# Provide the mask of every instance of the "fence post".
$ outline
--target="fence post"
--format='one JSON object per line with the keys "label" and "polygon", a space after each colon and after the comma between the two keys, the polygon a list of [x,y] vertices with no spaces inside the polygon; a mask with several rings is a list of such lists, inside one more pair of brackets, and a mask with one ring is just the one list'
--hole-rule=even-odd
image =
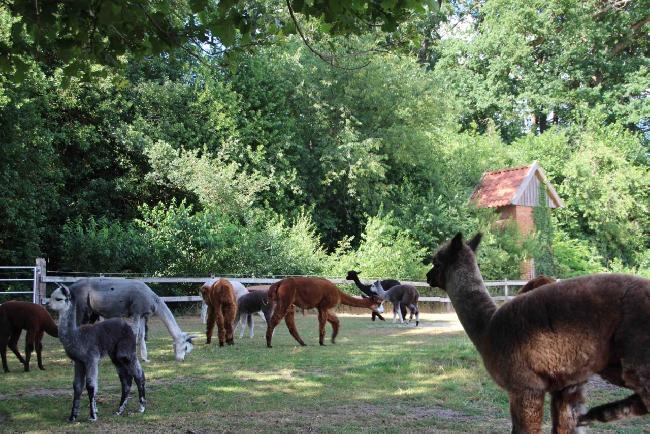
{"label": "fence post", "polygon": [[504,283],[505,283],[504,287],[504,291],[506,299],[507,299],[509,290],[508,284],[507,281],[508,283],[507,279]]}
{"label": "fence post", "polygon": [[46,283],[43,281],[47,274],[46,267],[46,262],[44,258],[36,258],[36,266],[34,272],[34,290],[33,301],[38,304],[42,304],[46,297]]}

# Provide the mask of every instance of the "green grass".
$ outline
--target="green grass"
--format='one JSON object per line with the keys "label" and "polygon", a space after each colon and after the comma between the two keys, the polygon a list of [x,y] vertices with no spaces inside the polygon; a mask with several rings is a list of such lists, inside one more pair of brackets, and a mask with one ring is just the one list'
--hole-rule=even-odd
{"label": "green grass", "polygon": [[[92,424],[87,421],[87,398],[84,390],[80,422],[70,424],[65,421],[71,406],[73,368],[56,339],[46,337],[44,356],[45,371],[38,371],[33,357],[32,372],[24,373],[12,353],[8,355],[11,373],[0,375],[0,431],[71,431],[250,432],[505,432],[510,430],[507,396],[491,381],[471,343],[456,323],[455,316],[447,314],[425,314],[422,328],[370,321],[369,316],[341,315],[341,331],[336,345],[318,346],[316,316],[297,316],[298,328],[308,347],[297,347],[282,323],[275,333],[272,350],[265,347],[264,330],[257,317],[256,337],[237,339],[233,347],[206,346],[202,325],[196,317],[181,317],[179,322],[184,330],[199,334],[198,345],[183,363],[174,362],[170,337],[159,320],[150,320],[149,354],[152,362],[143,365],[147,376],[148,411],[141,415],[136,412],[136,399],[130,402],[127,416],[115,416],[119,395],[119,380],[109,360],[102,361],[99,390],[99,421]],[[596,426],[589,432],[642,432],[648,425],[650,418],[638,418],[613,424]],[[629,395],[626,391],[602,385],[592,387],[590,405]],[[550,432],[547,405],[544,431]]]}

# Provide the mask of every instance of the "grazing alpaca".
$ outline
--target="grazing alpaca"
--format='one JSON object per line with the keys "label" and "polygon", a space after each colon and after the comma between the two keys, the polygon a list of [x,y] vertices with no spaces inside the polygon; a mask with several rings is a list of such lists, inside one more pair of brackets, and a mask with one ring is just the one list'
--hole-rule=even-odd
{"label": "grazing alpaca", "polygon": [[201,294],[204,301],[208,307],[208,314],[206,334],[207,338],[206,344],[210,344],[214,327],[216,321],[218,332],[219,346],[224,346],[224,341],[230,345],[234,344],[233,331],[233,326],[237,310],[237,303],[233,286],[227,279],[220,279],[217,281],[210,281],[205,283],[200,289]]}
{"label": "grazing alpaca", "polygon": [[380,299],[384,300],[388,299],[393,305],[393,322],[396,322],[396,318],[399,316],[400,323],[404,323],[404,315],[402,309],[405,305],[410,311],[410,315],[409,322],[413,319],[414,313],[416,318],[416,326],[419,326],[419,310],[418,306],[419,294],[416,288],[411,285],[397,285],[386,291],[384,289],[378,280],[371,285],[371,292],[377,295]]}
{"label": "grazing alpaca", "polygon": [[[248,293],[248,289],[244,285],[237,281],[233,280],[229,280],[235,292],[235,296],[237,300],[242,296]],[[208,307],[206,303],[202,301],[200,316],[202,323],[205,324],[207,323],[207,319]],[[216,282],[219,279],[212,279],[210,281],[206,281],[204,285],[210,285]]]}
{"label": "grazing alpaca", "polygon": [[136,337],[130,325],[122,319],[109,319],[96,324],[77,326],[74,294],[66,287],[62,286],[53,292],[49,304],[50,308],[59,312],[59,338],[67,354],[74,362],[74,380],[73,385],[74,395],[71,413],[68,420],[72,422],[76,420],[79,414],[80,398],[85,383],[89,399],[89,420],[94,422],[97,418],[96,396],[98,389],[98,383],[99,361],[102,356],[108,355],[115,366],[121,383],[121,400],[116,414],[122,415],[127,405],[132,382],[135,379],[139,394],[139,413],[145,412],[145,376],[136,356]]}
{"label": "grazing alpaca", "polygon": [[[364,284],[360,281],[358,276],[360,273],[351,269],[347,274],[346,280],[350,280],[354,281],[354,282],[361,292],[368,296],[373,295],[370,289],[371,285]],[[392,279],[385,279],[381,280],[381,284],[384,289],[387,290],[393,287],[393,286],[400,285],[399,281]],[[380,320],[384,321],[383,316],[379,313],[372,311],[372,321],[374,321],[377,316]],[[400,308],[402,314],[402,318],[406,316],[406,307],[402,305]]]}
{"label": "grazing alpaca", "polygon": [[[466,244],[459,233],[439,249],[433,259],[433,268],[426,274],[430,286],[446,290],[465,330],[481,355],[486,368],[497,384],[509,393],[513,433],[540,433],[545,392],[551,393],[553,432],[576,432],[576,426],[585,426],[594,421],[610,421],[633,415],[646,415],[650,406],[650,280],[623,274],[599,274],[573,278],[548,284],[513,298],[498,309],[486,290],[474,253],[481,239],[480,233]],[[575,414],[574,404],[581,399],[581,387],[595,372],[611,383],[634,390],[634,394],[625,399],[593,408],[585,414]]]}
{"label": "grazing alpaca", "polygon": [[274,329],[283,317],[292,336],[302,346],[306,345],[299,335],[297,331],[294,319],[295,311],[294,306],[304,309],[316,308],[318,312],[319,326],[319,344],[324,346],[325,326],[326,322],[330,322],[333,331],[331,340],[334,344],[339,328],[339,320],[330,310],[339,304],[343,304],[356,307],[363,307],[375,310],[379,307],[380,302],[374,295],[367,298],[358,298],[350,296],[341,291],[330,281],[322,278],[304,277],[293,277],[284,279],[270,286],[268,297],[275,305],[272,317],[267,326],[266,338],[268,347],[271,348],[271,341]]}
{"label": "grazing alpaca", "polygon": [[556,282],[556,280],[552,278],[548,277],[544,275],[540,275],[528,281],[525,285],[520,288],[518,294],[522,294],[547,284]]}
{"label": "grazing alpaca", "polygon": [[[45,332],[54,337],[58,337],[57,325],[44,307],[34,303],[18,301],[8,301],[0,305],[0,354],[4,371],[9,373],[6,357],[6,351],[7,345],[24,366],[24,371],[29,371],[29,366],[32,350],[36,350],[38,367],[43,371],[42,356],[42,339]],[[23,359],[18,350],[17,344],[23,329],[27,331],[26,336],[25,359]]]}
{"label": "grazing alpaca", "polygon": [[146,362],[148,357],[145,339],[145,326],[149,316],[156,315],[162,320],[173,339],[173,345],[176,361],[182,361],[188,353],[192,352],[192,336],[182,332],[173,315],[163,300],[154,293],[144,282],[132,279],[112,278],[100,278],[83,278],[71,285],[69,289],[75,299],[76,315],[79,324],[93,322],[100,316],[105,318],[128,317],[133,319],[133,330],[139,342],[141,358]]}
{"label": "grazing alpaca", "polygon": [[241,321],[242,329],[241,327],[240,338],[242,338],[245,331],[244,321],[248,324],[249,330],[249,337],[254,338],[254,333],[253,314],[258,313],[263,317],[266,323],[270,321],[273,310],[273,306],[268,299],[268,290],[253,290],[237,300],[237,314],[235,318],[235,323],[238,327]]}

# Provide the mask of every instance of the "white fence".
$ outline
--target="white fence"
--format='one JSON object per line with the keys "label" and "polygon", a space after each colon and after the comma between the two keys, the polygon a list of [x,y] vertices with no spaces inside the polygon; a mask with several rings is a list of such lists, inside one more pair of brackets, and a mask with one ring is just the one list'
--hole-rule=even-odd
{"label": "white fence", "polygon": [[[29,278],[25,277],[4,279],[0,276],[0,282],[25,281],[32,281],[32,291],[0,292],[0,296],[15,294],[32,294],[33,303],[45,304],[47,284],[72,283],[82,278],[103,276],[120,278],[129,277],[148,283],[160,283],[164,284],[183,283],[195,283],[198,291],[198,285],[208,280],[220,276],[190,277],[147,277],[97,274],[93,275],[47,275],[46,261],[42,258],[37,258],[35,266],[0,267],[0,271],[9,269],[31,271],[34,276]],[[503,295],[493,296],[494,301],[503,301],[511,298],[511,289],[523,286],[527,282],[523,280],[501,280],[497,281],[485,281],[486,286],[490,288],[502,288]],[[282,276],[262,278],[250,277],[237,277],[223,276],[245,284],[264,285],[276,282],[287,276]],[[201,297],[197,295],[185,295],[181,296],[168,296],[162,297],[165,302],[196,302],[201,301]],[[449,297],[434,297],[424,296],[418,299],[422,302],[431,302],[450,303]],[[402,281],[403,284],[409,284],[419,287],[428,287],[427,282],[417,281]],[[339,278],[328,279],[336,284],[350,284],[352,282]]]}

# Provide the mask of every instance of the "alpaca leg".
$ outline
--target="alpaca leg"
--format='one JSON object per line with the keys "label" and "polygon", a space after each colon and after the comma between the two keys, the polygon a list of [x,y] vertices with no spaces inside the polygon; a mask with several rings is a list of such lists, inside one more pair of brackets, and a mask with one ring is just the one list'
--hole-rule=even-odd
{"label": "alpaca leg", "polygon": [[36,332],[33,330],[28,330],[26,334],[25,347],[25,356],[24,371],[27,372],[29,371],[29,366],[31,358],[31,355],[34,350],[35,346],[34,341],[35,343]]}
{"label": "alpaca leg", "polygon": [[287,311],[285,318],[285,322],[288,328],[290,333],[298,343],[302,346],[306,346],[306,345],[299,335],[296,327],[295,320],[295,307],[292,305]]}
{"label": "alpaca leg", "polygon": [[288,306],[280,303],[278,303],[275,307],[272,314],[270,319],[267,323],[266,340],[268,349],[272,347],[271,343],[273,334],[275,328],[279,323],[287,314]]}
{"label": "alpaca leg", "polygon": [[[400,304],[400,313],[403,320],[407,319],[406,318],[407,312],[407,308],[405,304],[401,303]],[[412,315],[411,318],[412,320]]]}
{"label": "alpaca leg", "polygon": [[135,381],[138,389],[139,399],[139,412],[142,413],[145,411],[146,398],[145,383],[145,375],[143,370],[140,364],[136,358],[131,358],[128,367],[129,373]]}
{"label": "alpaca leg", "polygon": [[125,365],[123,361],[119,361],[114,360],[113,363],[115,364],[118,375],[120,380],[121,386],[121,394],[120,403],[118,409],[115,414],[118,415],[122,415],[125,411],[129,396],[132,384],[133,377],[129,374],[127,365]]}
{"label": "alpaca leg", "polygon": [[219,347],[223,347],[225,343],[225,325],[224,318],[222,310],[222,306],[217,306],[215,310],[216,323],[217,327],[218,335]]}
{"label": "alpaca leg", "polygon": [[609,422],[625,418],[631,416],[640,416],[648,413],[648,409],[641,398],[638,394],[634,394],[625,399],[591,408],[586,414],[579,416],[579,426],[588,426],[592,421]]}
{"label": "alpaca leg", "polygon": [[207,314],[206,336],[206,344],[210,344],[211,342],[213,331],[215,324],[216,319],[215,310],[212,306],[209,306],[208,315]]}
{"label": "alpaca leg", "polygon": [[241,314],[238,310],[236,317],[235,318],[235,324],[234,333],[241,325],[241,328],[239,338],[242,339],[245,331],[245,327],[243,323],[244,321],[244,316],[243,318]]}
{"label": "alpaca leg", "polygon": [[208,305],[204,302],[202,302],[201,307],[200,314],[200,318],[202,323],[205,324],[207,323],[208,307]]}
{"label": "alpaca leg", "polygon": [[7,345],[12,351],[18,359],[23,366],[27,363],[21,355],[18,349],[17,344],[23,329],[17,328],[19,329],[13,329],[10,335],[9,340]]}
{"label": "alpaca leg", "polygon": [[145,321],[144,317],[136,318],[136,325],[137,331],[136,336],[138,341],[140,345],[140,353],[141,357],[144,362],[149,362],[147,349],[145,337]]}
{"label": "alpaca leg", "polygon": [[582,429],[577,427],[579,417],[584,411],[584,404],[585,400],[583,392],[583,384],[571,386],[551,394],[551,402],[552,430],[553,434],[576,434],[582,432]]}
{"label": "alpaca leg", "polygon": [[92,422],[97,420],[97,415],[96,394],[98,390],[98,370],[99,358],[94,358],[87,364],[86,379],[86,387],[88,395],[89,401],[89,420]]}
{"label": "alpaca leg", "polygon": [[318,309],[319,334],[319,344],[324,347],[325,328],[327,321],[327,311],[323,309]]}
{"label": "alpaca leg", "polygon": [[234,344],[234,335],[233,324],[237,311],[237,306],[233,304],[229,304],[224,307],[224,316],[225,334],[226,342],[229,346]]}
{"label": "alpaca leg", "polygon": [[265,324],[267,322],[266,319],[265,315],[262,310],[261,310],[257,312],[260,317],[261,317]]}
{"label": "alpaca leg", "polygon": [[249,328],[249,338],[253,338],[254,336],[254,325],[253,316],[252,314],[248,314],[247,317],[247,324]]}
{"label": "alpaca leg", "polygon": [[70,417],[69,415],[68,421],[73,422],[77,419],[79,412],[80,402],[80,398],[82,393],[83,387],[86,381],[86,372],[85,365],[80,362],[75,362],[74,370],[73,393],[73,402]]}
{"label": "alpaca leg", "polygon": [[6,357],[7,341],[7,337],[5,336],[1,336],[0,339],[0,355],[2,362],[3,369],[5,373],[9,372],[9,370]]}
{"label": "alpaca leg", "polygon": [[509,395],[511,419],[512,419],[512,434],[540,434],[543,414],[544,392],[530,390],[521,392],[510,392]]}
{"label": "alpaca leg", "polygon": [[46,370],[45,369],[42,363],[42,350],[43,346],[42,343],[42,339],[44,334],[44,330],[40,330],[36,335],[35,340],[35,349],[37,357],[37,361],[39,369],[44,370]]}
{"label": "alpaca leg", "polygon": [[334,345],[335,341],[335,340],[338,334],[339,330],[340,321],[336,315],[329,311],[327,313],[327,319],[328,321],[331,325],[333,330],[331,340]]}

